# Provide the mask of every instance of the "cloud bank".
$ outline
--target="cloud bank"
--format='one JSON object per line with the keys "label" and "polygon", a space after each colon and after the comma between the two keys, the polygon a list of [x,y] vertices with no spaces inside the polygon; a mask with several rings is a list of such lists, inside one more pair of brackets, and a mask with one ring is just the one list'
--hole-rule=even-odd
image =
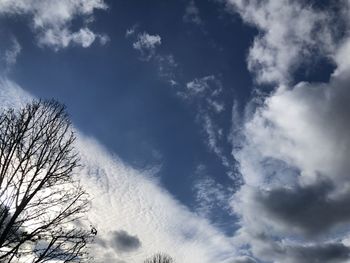
{"label": "cloud bank", "polygon": [[90,219],[98,227],[100,236],[107,240],[113,239],[112,229],[120,229],[137,236],[142,244],[134,253],[117,253],[111,248],[102,250],[99,246],[95,246],[95,252],[98,258],[118,258],[127,262],[140,262],[151,255],[160,251],[165,251],[181,262],[224,262],[232,257],[234,253],[231,240],[219,231],[209,224],[207,220],[197,216],[174,199],[145,173],[132,169],[116,158],[112,158],[104,149],[91,139],[81,137],[79,149],[83,149],[81,152],[85,167],[83,172],[85,185],[92,195],[94,201]]}
{"label": "cloud bank", "polygon": [[[275,89],[272,94],[260,98],[261,103],[252,111],[248,111],[237,138],[244,138],[233,152],[245,182],[241,188],[234,196],[233,209],[240,217],[240,228],[236,236],[237,246],[241,247],[242,254],[249,255],[261,261],[294,263],[307,262],[348,262],[350,257],[349,237],[350,221],[347,205],[349,199],[350,181],[349,170],[350,138],[349,134],[350,108],[349,99],[350,64],[348,59],[350,55],[349,16],[349,1],[339,1],[338,11],[327,11],[307,4],[303,1],[253,1],[228,0],[228,5],[238,12],[244,21],[258,28],[259,34],[254,40],[247,59],[248,67],[255,76],[257,83],[273,83]],[[337,67],[327,83],[302,82],[292,85],[296,80],[293,73],[300,67],[309,67],[308,61],[316,61],[320,57],[326,57]]]}

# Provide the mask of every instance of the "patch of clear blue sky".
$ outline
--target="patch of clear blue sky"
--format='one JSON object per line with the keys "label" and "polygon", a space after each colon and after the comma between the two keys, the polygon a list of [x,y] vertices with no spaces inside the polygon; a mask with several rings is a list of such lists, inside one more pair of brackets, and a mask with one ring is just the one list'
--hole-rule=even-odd
{"label": "patch of clear blue sky", "polygon": [[[175,91],[158,74],[156,65],[139,60],[130,40],[125,39],[125,31],[137,23],[139,32],[158,34],[162,37],[162,44],[159,50],[162,54],[172,54],[179,65],[179,77],[182,83],[209,75],[215,75],[222,81],[225,92],[226,111],[220,123],[228,131],[231,125],[231,110],[234,99],[240,103],[242,109],[249,99],[253,85],[251,77],[246,68],[246,55],[256,33],[253,28],[243,25],[239,17],[225,12],[222,5],[214,1],[196,1],[203,23],[202,27],[183,22],[183,17],[188,1],[155,1],[120,0],[107,2],[110,7],[108,11],[98,11],[92,27],[95,31],[107,33],[112,40],[105,46],[95,45],[89,48],[73,47],[57,52],[44,48],[38,48],[24,18],[15,21],[3,19],[2,23],[12,29],[24,49],[12,74],[16,81],[35,96],[43,98],[54,98],[66,104],[75,125],[85,133],[93,136],[127,163],[138,168],[142,168],[161,163],[162,167],[160,173],[161,181],[165,188],[184,204],[192,208],[194,203],[193,185],[196,167],[200,164],[206,165],[207,173],[215,178],[218,182],[228,186],[232,184],[218,158],[208,150],[202,135],[200,126],[195,121],[195,107],[185,103],[176,96]],[[228,233],[234,229],[233,219],[225,211],[216,211],[216,223],[221,224]],[[228,154],[231,150],[231,146],[228,142],[225,150]]]}

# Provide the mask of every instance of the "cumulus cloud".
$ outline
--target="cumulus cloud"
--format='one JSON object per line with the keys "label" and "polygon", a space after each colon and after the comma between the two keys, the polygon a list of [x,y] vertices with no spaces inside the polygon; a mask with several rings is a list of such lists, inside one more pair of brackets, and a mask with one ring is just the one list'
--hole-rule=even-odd
{"label": "cumulus cloud", "polygon": [[[247,140],[245,147],[236,155],[240,162],[246,183],[255,187],[265,188],[253,202],[263,204],[264,208],[285,223],[289,227],[294,226],[307,232],[324,233],[330,228],[348,220],[345,206],[348,196],[349,182],[348,175],[349,167],[347,157],[350,150],[349,145],[350,139],[347,133],[350,113],[350,109],[347,102],[350,96],[347,84],[349,77],[345,75],[333,77],[330,83],[320,84],[301,83],[291,89],[286,90],[280,89],[272,96],[266,99],[264,106],[258,109],[251,120],[246,123],[244,132]],[[317,222],[312,221],[317,218]]]}
{"label": "cumulus cloud", "polygon": [[255,73],[257,82],[261,83],[265,82],[272,83],[288,83],[291,79],[291,75],[297,67],[309,60],[314,59],[318,54],[326,57],[331,55],[335,49],[333,41],[333,31],[331,19],[327,12],[317,11],[303,1],[293,0],[295,1],[283,0],[279,1],[273,0],[262,1],[250,0],[246,1],[242,0],[226,0],[228,7],[239,13],[243,21],[258,28],[260,32],[255,38],[247,59],[249,70]]}
{"label": "cumulus cloud", "polygon": [[[106,35],[93,32],[88,27],[89,22],[93,21],[93,15],[94,11],[100,9],[105,10],[107,7],[103,0],[62,0],[57,2],[53,5],[51,0],[36,1],[36,0],[10,0],[6,1],[0,1],[0,16],[24,16],[29,17],[31,26],[37,36],[39,45],[43,46],[47,46],[56,50],[67,47],[72,44],[88,47],[98,38],[103,45],[107,39]],[[77,31],[72,31],[72,21],[78,18],[82,18],[84,26]]]}
{"label": "cumulus cloud", "polygon": [[158,34],[152,35],[146,32],[140,33],[137,25],[135,25],[130,28],[126,30],[125,37],[130,39],[133,41],[132,45],[134,49],[138,51],[140,55],[139,59],[143,61],[153,63],[156,67],[160,78],[168,83],[172,86],[179,86],[178,80],[177,73],[178,64],[174,57],[171,53],[163,54],[165,53],[158,52],[158,48],[162,43],[162,38]]}
{"label": "cumulus cloud", "polygon": [[[254,110],[249,109],[242,123],[244,127],[234,130],[239,134],[241,142],[233,151],[234,156],[239,163],[239,168],[245,183],[234,196],[232,205],[234,210],[240,217],[240,228],[236,236],[237,246],[247,253],[262,261],[295,263],[306,262],[348,262],[350,257],[349,249],[350,223],[347,206],[350,187],[349,167],[348,157],[350,153],[350,138],[349,134],[350,110],[349,104],[350,96],[348,84],[350,80],[350,66],[348,62],[350,37],[347,33],[343,34],[344,12],[349,14],[348,1],[340,1],[344,6],[337,15],[305,5],[303,1],[251,1],[227,0],[247,23],[256,26],[260,31],[251,48],[248,57],[248,67],[256,74],[257,82],[266,82],[275,83],[275,90],[270,94],[259,97],[255,102],[256,106]],[[293,73],[300,66],[306,67],[309,60],[314,60],[326,55],[337,66],[329,81],[325,83],[301,82],[294,85]],[[333,32],[337,26],[340,32]]]}
{"label": "cumulus cloud", "polygon": [[[272,239],[279,237],[285,242],[292,236],[314,241],[320,238],[325,239],[316,245],[323,247],[323,242],[327,241],[327,237],[336,237],[342,240],[348,238],[349,216],[347,205],[349,198],[349,182],[348,172],[350,168],[348,162],[350,137],[347,133],[350,113],[347,102],[350,98],[347,84],[349,80],[348,76],[333,77],[329,84],[316,84],[302,83],[288,90],[279,89],[271,97],[267,98],[263,106],[256,111],[252,119],[246,122],[244,129],[245,145],[235,153],[246,183],[236,195],[235,210],[242,215],[242,227],[253,233],[270,233]],[[300,262],[300,259],[288,259],[292,262]],[[294,252],[289,255],[294,258]]]}
{"label": "cumulus cloud", "polygon": [[350,196],[347,192],[338,197],[332,197],[332,192],[335,190],[332,182],[320,179],[311,185],[303,186],[298,185],[293,188],[280,187],[269,190],[264,190],[258,193],[256,197],[255,202],[260,205],[263,210],[267,212],[268,217],[272,217],[277,219],[288,228],[294,228],[306,235],[315,235],[327,233],[333,227],[343,224],[347,224],[350,219],[350,212],[347,206],[350,200]]}
{"label": "cumulus cloud", "polygon": [[[148,61],[153,57],[155,56],[156,52],[156,48],[161,45],[161,37],[158,35],[152,35],[145,32],[138,34],[134,43],[133,44],[133,48],[139,51],[141,56],[141,59]],[[126,34],[128,37],[128,35],[132,35],[132,31],[128,30]]]}
{"label": "cumulus cloud", "polygon": [[[88,220],[98,229],[98,241],[91,248],[92,254],[95,258],[95,262],[125,262],[132,263],[141,262],[150,255],[161,251],[165,251],[173,256],[178,262],[195,263],[227,262],[235,256],[232,240],[213,226],[205,219],[198,216],[176,200],[156,182],[152,180],[147,171],[138,171],[129,166],[111,154],[93,139],[85,136],[77,130],[77,148],[81,156],[81,160],[84,166],[77,175],[92,199]],[[27,101],[30,101],[32,97],[12,81],[3,78],[0,83],[0,89],[1,107],[18,107]],[[143,243],[138,248],[136,239]],[[128,247],[129,253],[120,253]],[[131,252],[130,248],[135,248]]]}

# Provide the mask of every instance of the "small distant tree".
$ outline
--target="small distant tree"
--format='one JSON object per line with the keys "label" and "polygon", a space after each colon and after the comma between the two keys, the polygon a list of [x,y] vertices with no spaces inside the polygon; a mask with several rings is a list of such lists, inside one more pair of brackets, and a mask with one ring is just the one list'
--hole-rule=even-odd
{"label": "small distant tree", "polygon": [[74,171],[79,165],[79,159],[73,145],[75,138],[64,106],[54,101],[37,101],[27,105],[19,110],[9,109],[0,113],[0,262],[23,262],[28,263],[51,262],[82,262],[87,258],[86,245],[91,242],[96,230],[84,229],[80,220],[87,210],[89,201],[85,192],[79,184],[72,176]]}
{"label": "small distant tree", "polygon": [[158,253],[145,260],[144,263],[175,263],[175,261],[168,255],[164,253]]}

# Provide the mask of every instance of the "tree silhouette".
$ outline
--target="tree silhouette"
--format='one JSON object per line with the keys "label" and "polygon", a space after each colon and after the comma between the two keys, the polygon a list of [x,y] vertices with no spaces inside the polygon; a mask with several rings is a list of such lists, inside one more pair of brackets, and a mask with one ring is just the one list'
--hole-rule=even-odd
{"label": "tree silhouette", "polygon": [[175,262],[169,255],[162,253],[158,253],[145,260],[144,263],[175,263]]}
{"label": "tree silhouette", "polygon": [[72,176],[75,170],[79,165],[79,159],[73,145],[75,138],[64,106],[54,101],[35,101],[18,110],[9,109],[0,114],[0,262],[18,262],[35,263],[51,261],[72,262],[81,262],[87,259],[86,245],[91,242],[95,232],[88,229],[84,229],[80,221],[86,211],[89,203],[86,194],[79,184]]}

